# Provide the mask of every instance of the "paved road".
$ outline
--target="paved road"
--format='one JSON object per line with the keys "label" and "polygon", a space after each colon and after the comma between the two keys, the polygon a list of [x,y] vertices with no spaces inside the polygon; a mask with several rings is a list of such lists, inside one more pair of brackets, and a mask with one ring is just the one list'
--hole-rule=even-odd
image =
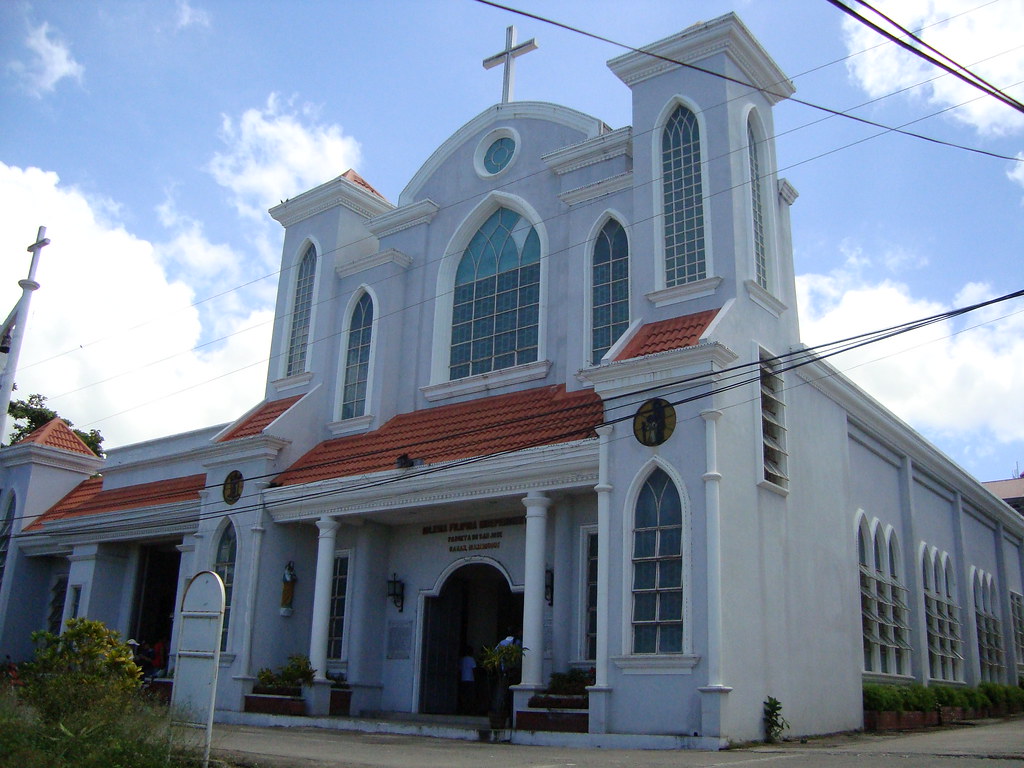
{"label": "paved road", "polygon": [[1000,768],[1024,765],[1024,719],[989,721],[972,726],[890,735],[855,734],[809,740],[808,744],[788,743],[715,752],[572,749],[456,741],[402,735],[368,734],[305,728],[268,728],[219,724],[214,727],[213,755],[252,768],[475,768],[480,765],[501,768],[704,768],[747,766],[754,768],[857,768],[893,765],[902,768]]}

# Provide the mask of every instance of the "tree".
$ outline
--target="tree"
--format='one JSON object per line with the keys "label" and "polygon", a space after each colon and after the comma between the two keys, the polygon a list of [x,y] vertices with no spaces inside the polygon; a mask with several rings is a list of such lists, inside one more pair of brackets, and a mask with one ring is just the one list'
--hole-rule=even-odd
{"label": "tree", "polygon": [[[40,394],[32,394],[25,400],[12,400],[8,407],[8,413],[15,421],[15,427],[11,435],[10,444],[16,443],[34,431],[58,416],[57,412],[46,406],[46,397]],[[74,428],[71,421],[64,417],[65,424],[95,453],[101,456],[103,438],[99,430],[93,429],[88,432]]]}

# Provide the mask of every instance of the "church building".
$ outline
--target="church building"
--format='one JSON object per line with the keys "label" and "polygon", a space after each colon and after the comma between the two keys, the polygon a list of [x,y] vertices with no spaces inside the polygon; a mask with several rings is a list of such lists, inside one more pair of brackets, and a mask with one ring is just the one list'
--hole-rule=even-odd
{"label": "church building", "polygon": [[[326,717],[331,679],[345,678],[353,718],[433,715],[438,723],[474,710],[459,697],[459,657],[521,632],[521,683],[512,687],[515,742],[713,748],[763,737],[762,703],[776,697],[795,736],[862,728],[862,682],[1015,683],[1024,670],[1024,518],[800,341],[790,225],[797,190],[778,175],[772,111],[795,87],[737,17],[727,13],[607,62],[632,102],[632,125],[617,128],[565,106],[513,99],[509,76],[514,56],[531,48],[508,37],[504,99],[463,124],[416,169],[396,203],[351,170],[274,207],[269,213],[284,229],[281,274],[265,395],[259,403],[224,403],[226,424],[93,454],[58,420],[0,453],[0,650],[19,660],[32,655],[31,633],[79,616],[101,620],[126,636],[178,646],[182,593],[195,573],[219,573],[227,594],[216,699],[217,718],[240,722],[259,669],[281,667],[292,654],[308,655],[317,677],[306,698],[307,714]],[[579,734],[544,734],[531,724],[529,700],[555,674],[577,669],[594,674]]]}

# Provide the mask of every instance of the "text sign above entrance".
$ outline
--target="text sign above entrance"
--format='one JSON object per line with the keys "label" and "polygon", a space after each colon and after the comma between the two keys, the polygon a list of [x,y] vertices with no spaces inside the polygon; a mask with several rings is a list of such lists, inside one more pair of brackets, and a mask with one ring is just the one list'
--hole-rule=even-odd
{"label": "text sign above entrance", "polygon": [[447,539],[449,552],[463,552],[496,549],[500,547],[503,534],[501,528],[525,525],[525,516],[512,517],[442,523],[423,526],[422,535],[448,534]]}

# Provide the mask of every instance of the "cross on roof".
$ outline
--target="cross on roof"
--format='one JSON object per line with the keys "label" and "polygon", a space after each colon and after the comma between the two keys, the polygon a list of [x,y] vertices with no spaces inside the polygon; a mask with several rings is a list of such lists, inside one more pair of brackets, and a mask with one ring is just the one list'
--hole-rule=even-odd
{"label": "cross on roof", "polygon": [[539,47],[533,38],[521,44],[516,45],[516,30],[515,26],[509,26],[506,31],[506,45],[503,51],[483,60],[483,65],[486,70],[502,64],[504,65],[504,70],[502,103],[511,102],[514,82],[514,59]]}

